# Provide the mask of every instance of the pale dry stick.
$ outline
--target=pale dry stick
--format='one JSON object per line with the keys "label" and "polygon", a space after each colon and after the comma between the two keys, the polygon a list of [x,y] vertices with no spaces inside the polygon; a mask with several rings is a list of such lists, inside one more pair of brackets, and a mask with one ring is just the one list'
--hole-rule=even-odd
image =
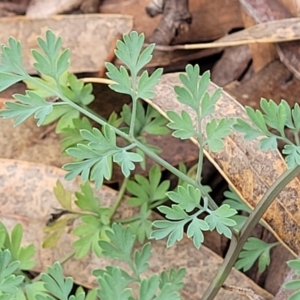
{"label": "pale dry stick", "polygon": [[288,19],[285,19],[262,23],[231,34],[225,36],[213,42],[183,45],[175,45],[171,46],[161,45],[156,45],[156,50],[166,51],[185,50],[203,49],[221,47],[227,47],[250,44],[265,43],[276,43],[300,40],[300,34],[299,36],[300,26],[300,22],[299,18],[292,18]]}
{"label": "pale dry stick", "polygon": [[[243,45],[251,44],[266,43],[276,43],[292,41],[299,40],[300,38],[296,37],[278,38],[273,37],[271,38],[256,39],[250,40],[228,41],[221,41],[217,40],[216,42],[206,43],[191,44],[183,45],[177,45],[171,46],[157,45],[155,46],[155,50],[164,51],[187,50],[206,49],[219,47],[229,47]],[[150,46],[146,42],[145,46]]]}
{"label": "pale dry stick", "polygon": [[110,79],[94,77],[88,77],[84,78],[79,79],[85,83],[94,83],[105,84],[107,85],[115,83],[115,82]]}

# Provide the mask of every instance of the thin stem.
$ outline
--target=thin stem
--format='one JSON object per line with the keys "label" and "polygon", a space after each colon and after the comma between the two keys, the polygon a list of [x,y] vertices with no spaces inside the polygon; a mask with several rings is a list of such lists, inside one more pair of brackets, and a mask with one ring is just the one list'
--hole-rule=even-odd
{"label": "thin stem", "polygon": [[253,229],[276,198],[281,191],[285,188],[287,184],[297,176],[300,172],[300,166],[296,166],[295,168],[285,171],[272,185],[267,191],[262,198],[253,211],[249,216],[242,229],[238,238],[231,240],[230,246],[222,265],[219,269],[218,273],[206,291],[201,300],[213,300],[222,286],[232,269],[246,241],[250,235]]}
{"label": "thin stem", "polygon": [[130,137],[134,137],[134,130],[136,117],[137,103],[137,99],[132,99],[132,111],[130,124],[129,135]]}
{"label": "thin stem", "polygon": [[[76,252],[74,251],[72,251],[69,253],[64,257],[60,260],[59,261],[59,262],[62,266],[64,264],[72,258],[74,257]],[[42,273],[40,273],[40,274],[36,276],[36,277],[32,279],[32,282],[35,282],[40,280],[42,275]]]}
{"label": "thin stem", "polygon": [[134,215],[133,217],[129,217],[127,218],[114,220],[114,222],[124,224],[131,223],[137,220],[140,220],[140,214],[136,214],[138,215]]}
{"label": "thin stem", "polygon": [[196,178],[196,182],[200,184],[201,183],[201,179],[203,164],[203,146],[204,146],[202,134],[201,135],[202,131],[201,120],[199,113],[197,113],[198,132],[197,139],[198,137],[199,149],[199,154],[197,171]]}
{"label": "thin stem", "polygon": [[72,258],[74,257],[76,252],[74,251],[73,251],[69,253],[64,257],[60,260],[59,261],[59,262],[62,266],[64,264]]}
{"label": "thin stem", "polygon": [[159,201],[156,201],[150,205],[150,209],[153,209],[165,203],[168,199],[166,198]]}
{"label": "thin stem", "polygon": [[138,148],[139,148],[143,151],[151,158],[166,169],[168,170],[179,178],[191,185],[197,188],[201,191],[203,197],[207,197],[208,199],[209,204],[210,208],[214,210],[218,208],[217,204],[214,201],[211,197],[206,191],[203,186],[191,178],[186,175],[169,163],[150,150],[144,145],[137,140],[135,140],[135,142]]}
{"label": "thin stem", "polygon": [[111,209],[111,211],[109,215],[108,216],[110,220],[114,215],[122,200],[125,193],[126,185],[128,181],[128,177],[125,177],[120,188],[116,199]]}
{"label": "thin stem", "polygon": [[130,125],[129,131],[129,135],[130,137],[134,137],[134,131],[136,116],[137,106],[137,102],[138,100],[136,96],[136,82],[137,78],[136,74],[132,74],[132,96],[131,94],[132,100],[132,109]]}
{"label": "thin stem", "polygon": [[300,146],[299,135],[299,131],[297,130],[293,130],[294,135],[296,144],[298,146]]}

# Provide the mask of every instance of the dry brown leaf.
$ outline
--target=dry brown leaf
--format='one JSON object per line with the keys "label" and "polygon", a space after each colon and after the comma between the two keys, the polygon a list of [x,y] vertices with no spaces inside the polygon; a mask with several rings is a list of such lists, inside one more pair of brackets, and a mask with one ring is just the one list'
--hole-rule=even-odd
{"label": "dry brown leaf", "polygon": [[221,47],[237,46],[240,45],[262,43],[277,43],[282,42],[300,40],[300,18],[290,18],[288,19],[284,19],[258,24],[256,25],[225,36],[213,42],[209,43],[190,44],[186,45],[165,46],[161,46],[157,45],[156,48],[158,50],[173,51],[171,50],[184,49],[188,50],[197,49],[203,49]]}
{"label": "dry brown leaf", "polygon": [[[231,136],[225,139],[225,147],[216,153],[205,151],[206,156],[235,190],[251,207],[255,207],[266,191],[272,184],[286,169],[286,164],[278,151],[266,152],[259,151],[258,140],[244,142],[242,135],[234,132]],[[300,213],[299,209],[300,201],[300,186],[297,178],[288,185],[269,209],[263,217],[276,237],[295,255],[300,253]],[[155,107],[166,117],[166,110],[173,110],[179,114],[183,109],[188,111],[193,119],[195,119],[195,115],[193,111],[176,100],[176,96],[173,89],[174,85],[181,85],[177,73],[164,75],[155,89],[157,94],[155,99],[148,102]],[[239,117],[246,118],[244,108],[228,94],[222,91],[222,96],[218,103],[215,113],[210,116],[210,118],[232,117]],[[212,93],[219,87],[210,82],[209,92]],[[208,122],[209,118],[205,118],[204,123]]]}
{"label": "dry brown leaf", "polygon": [[24,17],[0,18],[0,25],[1,29],[0,36],[0,44],[7,44],[9,37],[12,36],[21,41],[23,50],[23,62],[26,70],[30,73],[36,73],[32,65],[34,61],[30,50],[38,47],[37,46],[36,36],[40,36],[44,37],[47,30],[50,29],[57,35],[62,37],[63,41],[63,48],[71,48],[71,61],[70,72],[74,73],[83,72],[95,72],[100,70],[103,66],[111,47],[115,43],[115,39],[119,34],[128,33],[132,28],[132,17],[124,15],[112,15],[91,14],[87,15],[67,15],[55,16],[47,18],[31,19]]}
{"label": "dry brown leaf", "polygon": [[[292,20],[292,15],[282,4],[279,0],[239,0],[242,6],[247,13],[258,23],[267,22],[273,20],[277,20],[289,18]],[[280,43],[276,45],[276,48],[281,61],[285,64],[288,69],[300,80],[300,41],[294,41],[287,43]],[[291,27],[289,31],[284,34],[290,36],[294,35],[294,31],[299,30],[293,27]],[[278,32],[279,35],[283,34],[280,29]]]}
{"label": "dry brown leaf", "polygon": [[249,47],[245,45],[235,47],[225,48],[221,58],[215,63],[212,69],[211,76],[211,80],[220,86],[224,86],[235,80],[239,79],[248,67],[251,60],[251,53]]}
{"label": "dry brown leaf", "polygon": [[[33,243],[38,251],[35,256],[37,264],[35,268],[37,272],[45,271],[46,266],[64,257],[72,251],[71,245],[74,240],[73,236],[66,232],[55,249],[42,249],[41,246],[44,236],[42,229],[48,219],[49,215],[58,204],[53,194],[53,189],[58,178],[68,190],[75,191],[79,189],[80,180],[68,182],[63,179],[65,172],[57,168],[43,165],[12,160],[6,160],[0,159],[1,196],[0,201],[1,208],[0,215],[1,221],[10,229],[17,223],[21,223],[24,229],[24,244]],[[150,273],[157,272],[174,267],[187,267],[187,272],[185,279],[186,284],[182,292],[183,299],[188,300],[199,299],[217,271],[222,259],[204,246],[198,250],[194,248],[190,240],[184,237],[184,239],[168,250],[164,240],[152,242],[152,257],[150,261]],[[91,275],[91,271],[96,268],[104,268],[108,265],[118,265],[127,268],[121,263],[104,258],[98,258],[91,255],[81,260],[72,259],[64,264],[65,276],[73,276],[76,282],[87,287],[95,287],[95,278]],[[233,270],[227,282],[231,285],[249,288],[266,299],[273,299],[272,295],[261,289],[240,272]],[[104,186],[101,190],[95,191],[96,195],[100,196],[102,205],[111,205],[116,197],[116,192]],[[247,299],[222,289],[216,299],[223,300],[236,300]],[[132,215],[132,211],[127,208],[121,207],[119,213],[124,217]],[[153,218],[158,218],[153,212]]]}

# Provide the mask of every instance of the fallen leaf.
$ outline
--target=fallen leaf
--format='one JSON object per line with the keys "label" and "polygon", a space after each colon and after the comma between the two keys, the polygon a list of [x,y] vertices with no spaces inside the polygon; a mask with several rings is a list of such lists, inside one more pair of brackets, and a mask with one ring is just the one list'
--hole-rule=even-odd
{"label": "fallen leaf", "polygon": [[0,25],[1,29],[0,38],[0,43],[7,44],[9,37],[13,37],[21,41],[23,50],[23,63],[28,73],[37,73],[32,65],[34,60],[31,54],[31,49],[37,49],[37,44],[36,37],[40,36],[44,37],[47,30],[50,29],[57,35],[62,37],[64,48],[71,48],[71,62],[70,73],[91,72],[98,72],[103,66],[111,47],[115,42],[115,37],[120,34],[127,33],[132,29],[132,17],[124,15],[114,15],[90,14],[88,15],[67,15],[55,16],[47,18],[31,19],[22,16],[7,18],[0,18]]}
{"label": "fallen leaf", "polygon": [[[217,153],[213,153],[205,149],[205,155],[234,189],[251,207],[255,207],[267,190],[274,182],[287,168],[285,163],[279,151],[271,151],[265,152],[259,151],[258,140],[250,141],[245,141],[241,134],[234,132],[229,137],[224,140],[225,147]],[[273,234],[295,255],[300,254],[300,186],[297,178],[290,183],[278,197],[265,214],[263,218],[265,220]],[[193,111],[176,100],[176,96],[173,89],[175,85],[181,84],[177,73],[163,75],[155,90],[157,94],[153,101],[147,101],[163,114],[166,118],[166,110],[173,110],[179,114],[183,109],[188,111],[194,121],[196,117]],[[210,116],[204,119],[204,123],[208,122],[212,117],[216,118],[227,117],[238,117],[247,118],[243,107],[226,92],[223,92],[217,106],[216,111]],[[219,87],[211,82],[208,89],[211,94]]]}
{"label": "fallen leaf", "polygon": [[[269,21],[274,20],[283,21],[280,19],[290,18],[290,20],[294,20],[291,13],[277,0],[239,0],[242,6],[247,13],[258,23],[268,22]],[[280,59],[293,74],[300,80],[300,41],[295,41],[293,42],[276,44],[276,48]],[[288,37],[299,34],[295,32],[297,31],[299,32],[299,28],[297,24],[297,27],[291,26],[288,31],[278,28],[276,34],[283,37],[288,36]],[[300,19],[296,18],[298,20]]]}
{"label": "fallen leaf", "polygon": [[299,40],[300,38],[300,22],[299,18],[287,18],[289,19],[284,19],[262,23],[236,32],[225,36],[213,42],[209,43],[190,44],[186,45],[163,46],[157,45],[156,48],[157,50],[166,51],[170,51],[182,49],[188,50],[199,49],[204,49],[222,47],[226,47],[242,45],[248,44],[265,43],[275,43]]}
{"label": "fallen leaf", "polygon": [[[21,223],[24,229],[23,244],[33,243],[37,250],[35,257],[37,263],[34,269],[38,272],[45,271],[47,265],[51,265],[54,261],[64,258],[72,251],[71,245],[74,240],[73,236],[66,232],[55,249],[42,249],[41,246],[44,236],[42,229],[54,208],[58,207],[58,203],[53,194],[53,190],[57,180],[61,181],[66,189],[73,191],[79,190],[80,179],[68,182],[63,179],[65,173],[60,169],[40,164],[0,159],[1,196],[0,201],[1,209],[0,214],[1,220],[10,230],[17,223]],[[171,268],[187,267],[187,273],[185,277],[186,284],[182,292],[183,299],[188,300],[198,299],[214,276],[221,263],[222,259],[210,250],[203,246],[198,250],[194,248],[190,240],[185,237],[172,248],[166,249],[165,240],[152,241],[152,256],[150,260],[150,269],[148,274],[159,272]],[[95,278],[90,274],[94,268],[104,268],[109,265],[117,265],[125,268],[124,264],[105,258],[96,258],[92,254],[81,260],[71,259],[64,264],[65,276],[72,276],[77,283],[89,288],[95,286]],[[234,269],[228,279],[229,285],[249,288],[266,299],[273,299],[271,295],[256,285],[243,274]],[[96,190],[95,194],[100,197],[102,205],[111,205],[117,195],[115,191],[103,186],[100,190]],[[221,289],[216,299],[222,300],[241,300],[241,296]],[[119,208],[119,214],[124,217],[132,215],[133,211],[126,206]],[[160,218],[154,212],[152,218]]]}

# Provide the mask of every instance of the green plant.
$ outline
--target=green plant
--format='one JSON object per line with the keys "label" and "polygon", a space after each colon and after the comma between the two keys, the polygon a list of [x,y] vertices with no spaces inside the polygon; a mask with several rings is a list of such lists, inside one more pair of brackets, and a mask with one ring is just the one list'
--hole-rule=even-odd
{"label": "green plant", "polygon": [[[98,188],[112,176],[112,167],[114,163],[119,166],[125,178],[118,197],[112,207],[102,207],[94,196],[88,182],[81,186],[81,193],[76,193],[76,211],[71,204],[71,194],[58,183],[54,193],[64,209],[53,218],[47,230],[50,234],[44,245],[54,245],[68,220],[80,219],[81,223],[72,232],[80,238],[74,244],[76,257],[83,257],[90,249],[98,255],[105,255],[125,261],[131,269],[131,275],[118,268],[109,268],[95,272],[101,287],[97,295],[108,299],[133,299],[128,285],[134,281],[139,285],[139,299],[180,299],[178,292],[182,285],[183,271],[172,271],[141,280],[138,275],[146,268],[150,252],[149,244],[144,245],[141,250],[132,255],[132,247],[136,236],[140,242],[147,237],[162,239],[168,236],[167,247],[182,239],[184,227],[198,249],[204,241],[203,231],[214,230],[231,239],[230,249],[217,275],[202,299],[213,299],[231,270],[251,231],[278,194],[300,171],[299,161],[299,105],[291,110],[285,101],[278,105],[271,101],[262,100],[261,106],[264,113],[245,108],[252,123],[233,118],[211,119],[203,129],[203,119],[213,113],[222,90],[217,89],[212,95],[207,91],[211,75],[206,71],[201,77],[199,67],[188,65],[185,74],[180,74],[181,86],[174,86],[178,101],[187,106],[196,114],[196,124],[194,128],[190,114],[184,110],[179,114],[172,111],[166,112],[169,119],[168,127],[174,131],[173,136],[181,139],[196,138],[199,143],[199,156],[195,178],[190,178],[182,167],[177,169],[159,156],[157,147],[148,144],[142,132],[163,134],[168,131],[164,126],[167,122],[152,108],[144,108],[139,99],[152,99],[155,95],[152,89],[158,82],[163,70],[158,69],[150,75],[142,69],[151,60],[154,44],[143,49],[144,36],[133,32],[117,42],[116,56],[124,63],[119,69],[110,63],[106,64],[108,77],[114,82],[110,85],[111,90],[129,95],[132,100],[132,107],[124,106],[120,119],[114,112],[107,121],[98,116],[87,107],[93,100],[91,86],[82,84],[75,76],[68,73],[69,62],[69,50],[61,51],[62,39],[56,37],[51,31],[47,31],[45,40],[37,38],[41,51],[32,50],[36,70],[41,74],[40,78],[28,75],[22,64],[20,43],[11,37],[8,46],[3,46],[0,67],[0,91],[23,79],[29,88],[25,95],[13,95],[16,101],[6,103],[6,109],[0,112],[2,118],[16,118],[15,125],[20,124],[32,115],[37,119],[37,126],[58,120],[57,131],[67,136],[62,142],[65,153],[74,158],[74,162],[66,164],[63,168],[68,171],[66,178],[70,180],[80,174],[84,182],[94,181]],[[233,128],[244,133],[247,140],[261,136],[261,150],[275,149],[279,138],[287,143],[284,150],[289,168],[271,187],[237,231],[237,210],[226,203],[218,207],[201,181],[205,146],[215,153],[224,146],[223,139],[231,133]],[[86,299],[82,292],[68,298],[72,280],[63,278],[60,266],[56,263],[42,278],[46,290],[61,299]],[[137,174],[134,181],[128,179],[138,162],[145,167],[145,156],[149,156],[159,165],[176,175],[180,183],[175,190],[168,191],[169,185],[168,181],[160,182],[160,169],[156,166],[150,170],[149,180]],[[114,214],[121,202],[126,188],[133,195],[128,203],[139,207],[139,213],[132,218],[116,220],[122,224],[129,224],[128,229],[115,224]],[[151,232],[148,217],[155,206],[168,219],[153,221],[154,228]],[[296,146],[286,139],[284,132],[286,125],[295,133]],[[119,296],[109,291],[112,282],[118,282]],[[123,138],[125,146],[117,144],[117,136]],[[97,123],[99,128],[92,127],[87,117]],[[59,295],[54,293],[53,280],[60,291]],[[36,299],[52,299],[51,296],[40,295]],[[167,200],[171,200],[171,207],[162,204]],[[207,214],[203,220],[198,217],[203,213]],[[270,126],[276,133],[269,131]],[[274,122],[275,117],[280,121]]]}
{"label": "green plant", "polygon": [[[300,292],[300,280],[297,278],[284,283],[283,287],[288,290],[295,290],[297,291],[290,296],[289,295],[289,300],[295,300],[299,298]],[[299,258],[297,259],[291,260],[287,262],[288,266],[294,271],[295,275],[299,276],[300,274],[300,262]]]}
{"label": "green plant", "polygon": [[[20,260],[16,260],[11,253],[20,250],[19,245],[16,245],[17,241],[22,241],[14,235],[21,227],[18,223],[12,233],[11,240],[13,244],[10,249],[0,250],[0,299],[4,299],[55,300],[53,299],[66,300],[89,300],[96,299],[96,295],[101,299],[118,299],[122,300],[133,299],[145,300],[148,299],[162,300],[169,299],[180,299],[179,292],[183,286],[182,280],[185,274],[185,269],[164,271],[160,274],[155,274],[147,278],[139,276],[149,268],[148,260],[151,256],[151,247],[150,243],[145,244],[140,250],[132,251],[136,238],[132,233],[129,227],[123,227],[122,225],[114,223],[111,228],[107,233],[111,242],[103,241],[98,242],[103,250],[102,255],[108,257],[121,260],[125,262],[131,270],[131,274],[124,270],[118,267],[106,267],[106,269],[98,269],[93,272],[99,284],[99,288],[90,291],[87,295],[82,288],[78,287],[74,295],[72,292],[74,285],[72,277],[64,278],[63,271],[60,263],[57,262],[47,268],[47,273],[42,273],[38,281],[30,281],[26,274],[22,275],[17,275],[23,270],[30,265],[24,265]],[[132,283],[138,283],[138,298],[133,297]],[[25,252],[28,248],[33,249],[32,245],[20,249]],[[27,255],[28,260],[32,257],[31,253]],[[2,223],[0,228],[4,228]]]}
{"label": "green plant", "polygon": [[[271,259],[270,254],[270,250],[280,244],[279,242],[271,243],[266,243],[259,239],[254,237],[250,237],[245,244],[242,251],[240,252],[239,257],[235,265],[235,269],[243,269],[243,271],[249,270],[254,264],[258,259],[258,266],[259,272],[264,272],[266,268],[270,263]],[[232,188],[228,188],[230,189],[224,193],[225,199],[222,203],[227,204],[241,213],[241,214],[235,215],[231,218],[236,222],[235,229],[240,231],[244,225],[249,215],[253,210],[236,194]],[[265,226],[263,222],[258,222],[263,226]]]}

